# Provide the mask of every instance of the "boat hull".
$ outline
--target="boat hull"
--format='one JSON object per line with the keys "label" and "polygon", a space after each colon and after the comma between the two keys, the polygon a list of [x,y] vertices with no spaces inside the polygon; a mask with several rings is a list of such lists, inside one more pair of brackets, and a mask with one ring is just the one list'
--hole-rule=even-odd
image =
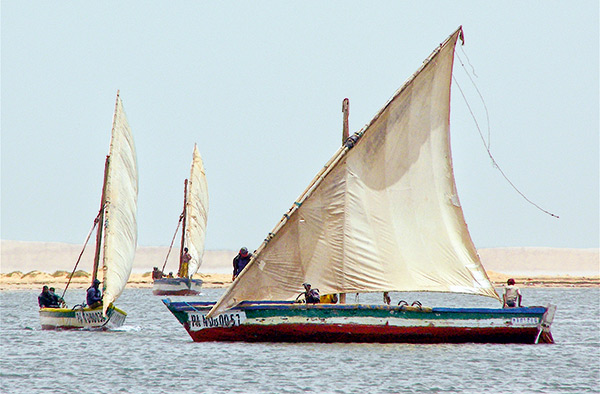
{"label": "boat hull", "polygon": [[310,305],[286,303],[242,303],[236,308],[214,318],[207,319],[205,315],[213,303],[193,302],[181,303],[163,300],[168,309],[172,312],[195,342],[216,341],[277,342],[307,342],[422,343],[554,343],[549,329],[554,312],[555,306],[504,309],[462,308],[426,308],[374,305],[338,305],[324,304]]}
{"label": "boat hull", "polygon": [[103,316],[102,307],[92,309],[88,307],[84,308],[43,308],[39,310],[41,326],[43,330],[89,329],[113,329],[123,326],[127,314],[123,311],[111,305],[107,310],[106,316]]}
{"label": "boat hull", "polygon": [[203,281],[199,279],[177,278],[163,278],[154,280],[153,285],[153,294],[161,296],[187,296],[200,294]]}

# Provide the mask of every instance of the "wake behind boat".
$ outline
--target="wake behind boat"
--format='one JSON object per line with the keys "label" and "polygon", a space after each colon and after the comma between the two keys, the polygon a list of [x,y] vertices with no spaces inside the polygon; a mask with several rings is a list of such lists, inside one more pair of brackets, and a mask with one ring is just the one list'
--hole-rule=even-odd
{"label": "wake behind boat", "polygon": [[182,235],[179,256],[179,265],[177,277],[165,277],[163,273],[168,260],[168,253],[161,271],[155,267],[153,271],[153,295],[183,296],[200,294],[203,280],[193,278],[202,263],[208,211],[208,193],[206,176],[202,160],[196,145],[195,144],[190,174],[190,178],[184,181],[184,207],[173,240],[174,240],[180,224],[182,225]]}
{"label": "wake behind boat", "polygon": [[555,311],[555,306],[518,308],[431,308],[418,305],[297,304],[292,302],[302,290],[304,284],[311,284],[323,294],[339,294],[342,301],[347,293],[392,292],[434,292],[471,294],[500,300],[482,265],[467,228],[455,185],[450,148],[450,94],[455,45],[463,33],[460,27],[431,54],[416,73],[403,85],[365,128],[349,137],[299,197],[257,250],[249,263],[216,304],[195,302],[181,303],[162,300],[195,341],[260,341],[457,343],[464,342],[489,343],[553,343],[550,327]]}
{"label": "wake behind boat", "polygon": [[[122,101],[117,93],[109,153],[106,159],[100,211],[84,244],[84,249],[96,225],[100,224],[97,229],[94,265],[92,272],[92,286],[97,279],[102,254],[102,269],[104,282],[102,299],[98,306],[81,304],[68,308],[41,308],[39,313],[42,329],[106,328],[114,328],[122,326],[127,314],[122,310],[114,306],[114,302],[118,299],[125,287],[132,270],[137,241],[137,218],[138,172],[135,148],[132,134],[123,107]],[[77,266],[78,260],[65,289],[66,291]]]}

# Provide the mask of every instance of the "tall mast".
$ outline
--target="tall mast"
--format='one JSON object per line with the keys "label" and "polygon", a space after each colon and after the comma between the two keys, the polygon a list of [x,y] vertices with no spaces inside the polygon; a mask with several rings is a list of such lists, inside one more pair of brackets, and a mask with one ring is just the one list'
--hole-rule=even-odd
{"label": "tall mast", "polygon": [[[343,120],[342,141],[342,145],[344,145],[349,137],[349,99],[345,97],[342,104]],[[346,304],[346,293],[339,293],[339,304]]]}
{"label": "tall mast", "polygon": [[349,136],[349,126],[348,122],[349,112],[349,100],[350,99],[346,98],[343,101],[342,107],[343,117],[343,128],[342,145],[345,143]]}
{"label": "tall mast", "polygon": [[184,203],[182,217],[183,217],[182,222],[182,234],[180,251],[179,268],[179,277],[187,277],[188,272],[182,272],[182,262],[184,251],[185,244],[186,222],[187,198],[187,191],[188,179],[185,179],[184,184]]}
{"label": "tall mast", "polygon": [[92,272],[92,284],[97,277],[97,273],[99,268],[100,253],[102,240],[102,236],[104,225],[105,199],[107,184],[108,171],[110,162],[110,155],[107,155],[105,162],[104,176],[102,194],[101,198],[100,211],[98,219],[98,228],[96,238],[94,264]]}

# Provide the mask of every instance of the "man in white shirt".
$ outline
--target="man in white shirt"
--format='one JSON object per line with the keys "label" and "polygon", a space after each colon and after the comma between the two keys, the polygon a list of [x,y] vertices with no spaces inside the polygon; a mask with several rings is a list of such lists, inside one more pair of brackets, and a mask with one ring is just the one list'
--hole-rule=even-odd
{"label": "man in white shirt", "polygon": [[504,308],[511,307],[517,307],[521,307],[522,296],[519,288],[515,286],[515,280],[510,277],[507,282],[503,296]]}

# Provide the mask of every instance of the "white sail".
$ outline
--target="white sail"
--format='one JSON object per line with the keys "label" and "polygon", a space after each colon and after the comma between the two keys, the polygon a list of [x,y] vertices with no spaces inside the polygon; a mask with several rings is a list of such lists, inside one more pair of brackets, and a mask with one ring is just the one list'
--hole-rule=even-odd
{"label": "white sail", "polygon": [[487,276],[468,232],[456,190],[452,165],[449,134],[450,90],[455,45],[463,30],[459,29],[443,43],[393,97],[358,136],[362,136],[352,149],[342,147],[270,234],[270,239],[260,247],[252,260],[211,311],[211,316],[246,300],[292,300],[303,290],[302,283],[309,282],[323,294],[334,293],[396,291],[425,291],[467,293],[499,298]]}
{"label": "white sail", "polygon": [[120,296],[127,282],[131,272],[137,244],[137,220],[138,172],[136,154],[133,138],[123,107],[121,98],[117,95],[110,147],[105,199],[106,204],[104,216],[104,250],[103,259],[104,281],[103,309],[105,313],[109,305]]}
{"label": "white sail", "polygon": [[185,233],[184,244],[192,258],[189,263],[187,276],[191,278],[198,270],[202,262],[204,251],[204,245],[206,230],[208,211],[208,193],[206,177],[202,159],[195,144],[194,148],[190,176],[187,188],[185,227]]}

